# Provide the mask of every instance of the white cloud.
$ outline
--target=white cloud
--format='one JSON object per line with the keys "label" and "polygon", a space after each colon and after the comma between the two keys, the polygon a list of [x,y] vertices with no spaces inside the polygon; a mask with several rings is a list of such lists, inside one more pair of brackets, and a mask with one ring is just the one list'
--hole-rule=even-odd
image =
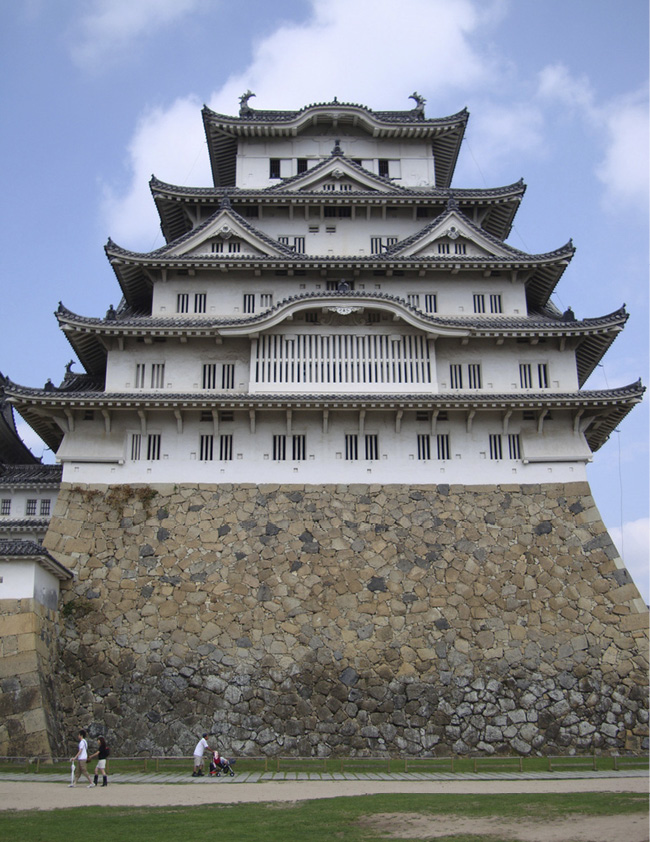
{"label": "white cloud", "polygon": [[647,89],[608,102],[598,103],[592,87],[587,77],[574,78],[563,64],[554,64],[543,69],[538,78],[538,100],[548,106],[557,103],[570,109],[580,118],[588,123],[595,137],[600,139],[602,158],[596,167],[595,174],[604,186],[604,207],[615,210],[628,205],[635,210],[646,210],[648,203],[649,171],[649,118]]}
{"label": "white cloud", "polygon": [[330,101],[335,96],[342,100],[371,103],[381,90],[383,108],[409,108],[408,94],[415,88],[431,96],[454,89],[487,86],[494,80],[495,66],[472,45],[471,38],[485,24],[496,7],[493,2],[480,6],[471,0],[402,0],[397,14],[395,0],[313,0],[313,16],[306,24],[282,26],[259,44],[249,67],[242,73],[230,79],[212,101],[215,108],[231,108],[236,96],[248,87],[256,92],[258,108],[291,108],[315,101]]}
{"label": "white cloud", "polygon": [[[609,208],[628,202],[637,206],[647,192],[647,121],[644,117],[645,100],[640,96],[599,105],[587,77],[574,78],[561,63],[545,67],[538,76],[537,94],[524,101],[512,92],[515,75],[489,51],[486,34],[506,8],[501,0],[402,0],[396,15],[394,0],[311,0],[312,15],[306,22],[284,24],[254,45],[249,67],[227,79],[207,100],[212,109],[225,113],[236,114],[239,95],[249,88],[257,94],[251,106],[261,109],[291,109],[316,101],[355,101],[377,108],[412,108],[408,95],[415,89],[432,103],[456,99],[460,108],[469,96],[482,104],[473,116],[456,179],[458,183],[475,178],[473,155],[479,153],[487,184],[492,184],[489,171],[524,154],[538,157],[550,154],[546,136],[553,122],[553,109],[559,106],[588,123],[595,148],[602,151],[596,175],[603,183]],[[120,245],[149,250],[158,230],[158,220],[146,185],[151,173],[166,181],[205,186],[210,181],[198,103],[191,96],[143,115],[129,148],[129,186],[104,188],[108,232]],[[105,34],[97,49],[114,38],[132,37],[143,25],[143,10],[155,5],[158,26],[197,7],[202,0],[128,0],[136,9],[132,17],[126,15],[127,0],[95,0],[93,29]],[[187,171],[196,162],[189,181]],[[500,90],[501,103],[493,93]]]}
{"label": "white cloud", "polygon": [[121,245],[149,251],[163,244],[159,230],[159,222],[148,184],[152,174],[172,183],[202,186],[211,184],[209,163],[198,100],[191,98],[176,99],[167,109],[159,108],[150,110],[143,115],[128,149],[129,187],[124,194],[105,184],[103,207],[111,238]]}
{"label": "white cloud", "polygon": [[[209,99],[210,108],[225,113],[236,113],[239,96],[249,87],[257,95],[251,104],[258,109],[292,109],[316,101],[330,101],[335,97],[380,108],[413,108],[408,96],[414,89],[431,100],[451,90],[488,89],[498,76],[498,67],[472,44],[472,35],[480,36],[502,10],[501,0],[478,4],[471,0],[402,0],[397,15],[394,0],[312,0],[313,14],[305,24],[285,24],[255,45],[251,63],[244,72],[231,77]],[[141,119],[129,149],[129,186],[125,191],[106,186],[104,207],[109,233],[121,246],[149,249],[159,223],[146,185],[152,171],[163,180],[195,185],[210,184],[199,105],[190,97],[175,101],[169,108],[152,110]],[[187,181],[188,168],[199,150],[201,159]]]}
{"label": "white cloud", "polygon": [[[472,117],[465,144],[472,160],[477,149],[481,161],[474,161],[474,166],[478,166],[484,179],[488,171],[512,160],[515,155],[523,153],[539,156],[545,153],[543,112],[535,105],[530,103],[517,103],[507,106],[484,102]],[[471,172],[476,181],[471,161],[465,160],[457,170],[456,181],[464,186]],[[494,186],[488,177],[485,186]]]}
{"label": "white cloud", "polygon": [[538,95],[541,100],[557,101],[568,107],[579,109],[589,114],[594,110],[594,97],[589,80],[585,77],[576,78],[572,77],[567,68],[561,64],[554,64],[543,68],[539,75]]}
{"label": "white cloud", "polygon": [[597,169],[596,174],[605,186],[605,200],[612,203],[616,209],[623,205],[629,205],[635,208],[647,209],[649,180],[649,152],[650,146],[648,101],[645,95],[639,94],[605,108],[604,120],[608,144],[604,158]]}
{"label": "white cloud", "polygon": [[77,40],[71,49],[73,60],[78,64],[86,68],[103,66],[108,61],[115,61],[121,58],[134,41],[151,35],[161,28],[196,10],[204,0],[90,0],[87,11],[76,24]]}
{"label": "white cloud", "polygon": [[647,605],[650,601],[649,591],[650,587],[650,518],[646,517],[623,524],[623,528],[613,527],[608,530],[611,537],[620,553],[629,572]]}

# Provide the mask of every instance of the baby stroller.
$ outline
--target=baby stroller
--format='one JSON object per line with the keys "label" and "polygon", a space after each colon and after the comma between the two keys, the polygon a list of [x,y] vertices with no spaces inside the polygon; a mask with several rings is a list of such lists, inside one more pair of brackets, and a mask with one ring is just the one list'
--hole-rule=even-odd
{"label": "baby stroller", "polygon": [[232,767],[233,767],[236,761],[220,756],[218,751],[214,751],[212,759],[210,763],[210,776],[220,777],[222,773],[234,777],[235,773]]}

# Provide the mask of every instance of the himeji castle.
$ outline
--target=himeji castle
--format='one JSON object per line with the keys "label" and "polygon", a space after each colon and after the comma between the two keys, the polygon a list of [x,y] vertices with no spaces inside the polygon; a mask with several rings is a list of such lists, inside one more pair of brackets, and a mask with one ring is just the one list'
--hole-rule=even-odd
{"label": "himeji castle", "polygon": [[645,392],[641,383],[589,390],[587,380],[629,318],[624,306],[606,315],[560,312],[550,299],[575,253],[572,242],[531,255],[506,243],[526,187],[522,181],[483,190],[450,186],[469,114],[430,118],[418,93],[409,111],[381,111],[335,100],[290,111],[257,110],[248,91],[235,117],[202,109],[214,187],[184,187],[151,179],[165,245],[143,254],[108,241],[105,252],[119,284],[119,302],[102,317],[79,315],[60,302],[55,315],[83,370],[41,390],[6,382],[6,397],[55,453],[63,471],[61,490],[45,540],[47,551],[76,576],[61,589],[68,625],[62,638],[57,703],[63,715],[110,735],[127,751],[184,752],[197,728],[209,730],[232,752],[272,754],[534,752],[647,748],[647,609],[605,529],[587,484],[586,465]]}

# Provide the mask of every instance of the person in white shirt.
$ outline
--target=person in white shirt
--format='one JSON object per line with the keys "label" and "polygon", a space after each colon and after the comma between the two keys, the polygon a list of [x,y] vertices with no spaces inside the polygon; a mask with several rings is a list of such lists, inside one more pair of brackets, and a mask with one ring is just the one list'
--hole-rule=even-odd
{"label": "person in white shirt", "polygon": [[84,774],[88,781],[88,786],[92,788],[93,784],[86,767],[88,756],[88,749],[86,739],[86,730],[80,729],[78,736],[79,741],[77,754],[71,759],[71,763],[77,763],[75,770],[74,781],[68,787],[74,787],[77,783],[82,773]]}
{"label": "person in white shirt", "polygon": [[195,777],[199,777],[204,775],[203,768],[203,755],[205,750],[212,751],[209,746],[206,738],[208,735],[206,731],[198,742],[193,752],[194,766],[192,776]]}

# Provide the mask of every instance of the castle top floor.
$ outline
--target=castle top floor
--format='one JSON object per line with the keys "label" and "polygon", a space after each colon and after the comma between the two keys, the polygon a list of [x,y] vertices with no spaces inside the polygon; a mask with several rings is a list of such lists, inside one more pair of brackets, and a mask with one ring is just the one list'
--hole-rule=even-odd
{"label": "castle top floor", "polygon": [[374,174],[396,180],[405,187],[426,186],[449,187],[468,117],[466,109],[449,117],[431,119],[424,116],[424,99],[417,94],[412,95],[417,107],[407,111],[389,111],[375,112],[364,106],[336,101],[308,106],[298,111],[257,111],[247,104],[253,95],[249,92],[242,97],[239,117],[221,115],[204,106],[203,115],[215,186],[236,186],[240,188],[264,188],[282,179],[306,172],[329,156],[334,143],[339,143],[343,153]]}

